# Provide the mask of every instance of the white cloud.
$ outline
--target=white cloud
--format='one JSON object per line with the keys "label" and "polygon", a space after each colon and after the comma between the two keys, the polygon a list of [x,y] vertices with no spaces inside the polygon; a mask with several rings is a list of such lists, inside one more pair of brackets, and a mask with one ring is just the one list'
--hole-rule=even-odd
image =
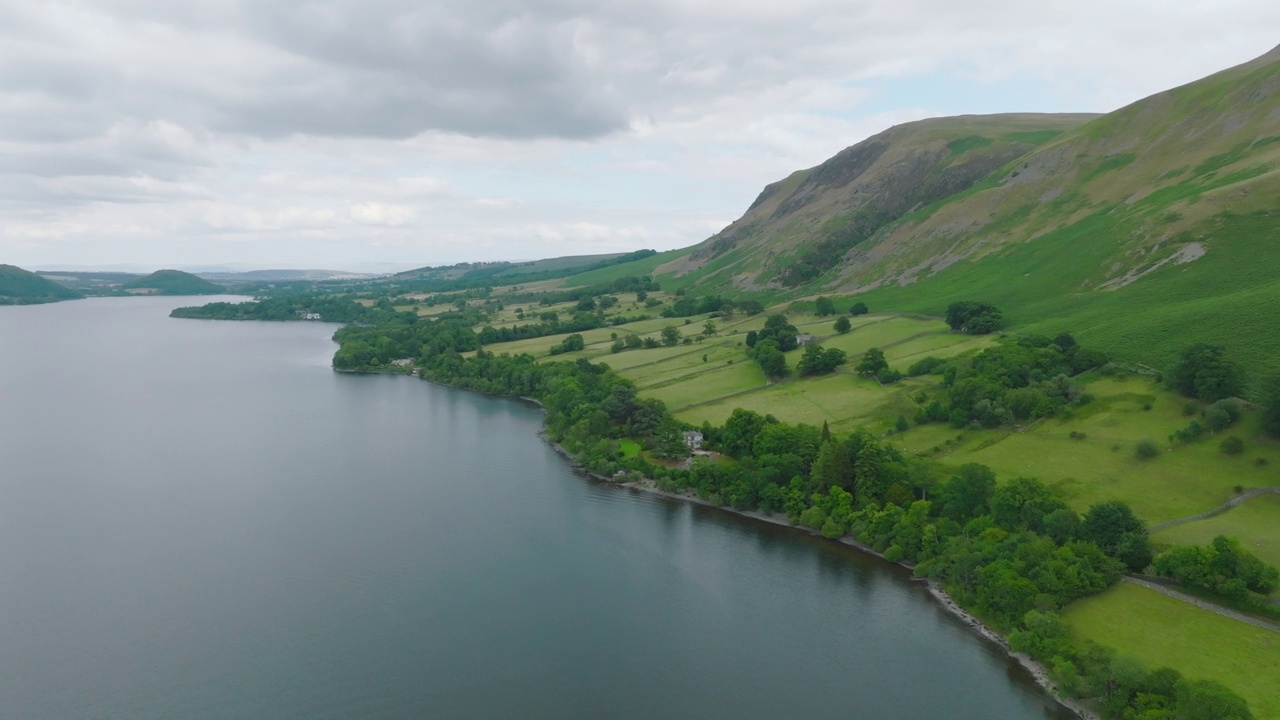
{"label": "white cloud", "polygon": [[[988,0],[967,3],[824,0],[615,0],[513,0],[502,2],[379,0],[188,0],[66,0],[53,4],[0,0],[0,260],[37,265],[94,261],[171,264],[240,261],[296,265],[450,261],[683,246],[701,240],[738,215],[765,184],[897,122],[954,111],[1106,110],[1259,55],[1276,42],[1280,6],[1261,0],[1227,0],[1211,4],[1081,0],[1070,5]],[[963,103],[947,96],[958,82],[970,91]]]}

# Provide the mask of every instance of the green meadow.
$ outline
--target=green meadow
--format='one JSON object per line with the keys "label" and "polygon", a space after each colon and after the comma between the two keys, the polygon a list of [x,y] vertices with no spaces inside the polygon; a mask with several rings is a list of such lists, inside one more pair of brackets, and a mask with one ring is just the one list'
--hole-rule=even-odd
{"label": "green meadow", "polygon": [[1151,539],[1158,544],[1207,544],[1218,535],[1236,536],[1252,552],[1267,563],[1280,567],[1280,495],[1264,495],[1252,499],[1215,517],[1175,526],[1155,532]]}
{"label": "green meadow", "polygon": [[1280,634],[1212,613],[1138,585],[1122,583],[1099,595],[1080,601],[1067,609],[1065,616],[1076,635],[1114,649],[1122,654],[1135,657],[1151,668],[1171,667],[1190,677],[1209,679],[1223,683],[1245,697],[1258,720],[1277,720],[1280,715]]}

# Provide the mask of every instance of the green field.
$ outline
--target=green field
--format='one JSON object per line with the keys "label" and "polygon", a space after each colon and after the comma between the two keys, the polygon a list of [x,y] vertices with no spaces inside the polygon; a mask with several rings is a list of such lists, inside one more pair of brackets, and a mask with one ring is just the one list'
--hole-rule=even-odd
{"label": "green field", "polygon": [[1080,601],[1067,609],[1065,616],[1076,634],[1141,660],[1152,669],[1163,666],[1172,667],[1189,677],[1215,680],[1228,686],[1247,699],[1257,720],[1280,720],[1280,634],[1217,615],[1136,585],[1123,583],[1102,594]]}
{"label": "green field", "polygon": [[1222,535],[1235,536],[1252,552],[1267,563],[1280,567],[1280,495],[1264,495],[1248,501],[1216,517],[1176,526],[1154,533],[1152,538],[1155,543],[1166,544],[1208,544],[1215,536]]}
{"label": "green field", "polygon": [[[1068,418],[1050,418],[1021,431],[997,430],[965,431],[929,426],[913,429],[891,441],[910,452],[925,453],[961,433],[966,439],[936,455],[940,461],[953,466],[975,461],[992,467],[1001,478],[1035,477],[1060,490],[1068,501],[1081,511],[1098,502],[1118,499],[1129,503],[1140,517],[1152,524],[1200,513],[1222,504],[1232,496],[1235,486],[1258,487],[1276,484],[1274,468],[1280,461],[1280,445],[1259,437],[1255,418],[1249,415],[1241,425],[1181,448],[1167,449],[1153,460],[1139,461],[1132,450],[1138,441],[1151,438],[1166,448],[1168,435],[1190,421],[1182,412],[1185,401],[1146,378],[1134,377],[1124,379],[1100,378],[1088,383],[1087,390],[1097,398]],[[1234,457],[1223,455],[1217,447],[1221,439],[1234,433],[1246,439],[1246,453]],[[1085,439],[1072,439],[1071,432],[1084,433]],[[1256,465],[1257,458],[1265,459],[1266,465]]]}
{"label": "green field", "polygon": [[755,391],[693,406],[674,406],[679,419],[695,424],[708,421],[714,424],[723,423],[735,408],[743,408],[762,414],[771,414],[789,422],[801,422],[819,426],[824,422],[828,423],[832,431],[846,433],[863,426],[877,423],[883,418],[895,419],[898,414],[912,414],[917,406],[910,400],[911,385],[906,383],[885,388],[872,379],[861,378],[849,373],[842,372],[816,378],[776,383]]}

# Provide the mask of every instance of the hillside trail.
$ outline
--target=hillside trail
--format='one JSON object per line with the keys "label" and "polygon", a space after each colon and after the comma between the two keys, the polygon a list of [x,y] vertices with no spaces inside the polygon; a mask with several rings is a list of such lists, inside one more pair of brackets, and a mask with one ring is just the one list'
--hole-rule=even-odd
{"label": "hillside trail", "polygon": [[1126,576],[1121,580],[1147,588],[1172,598],[1231,619],[1246,623],[1264,630],[1280,633],[1280,625],[1244,614],[1178,591],[1155,582],[1136,577]]}

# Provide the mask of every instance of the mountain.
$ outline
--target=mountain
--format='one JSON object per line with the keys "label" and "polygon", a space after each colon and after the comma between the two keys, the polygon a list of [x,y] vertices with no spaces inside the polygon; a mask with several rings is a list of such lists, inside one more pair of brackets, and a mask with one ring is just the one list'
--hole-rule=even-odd
{"label": "mountain", "polygon": [[845,255],[867,244],[880,230],[910,213],[972,190],[995,170],[1095,117],[1090,115],[1048,115],[1027,114],[938,118],[899,125],[846,149],[815,168],[799,171],[765,188],[742,217],[694,249],[687,257],[662,269],[682,275],[691,273],[721,284],[730,279],[742,289],[791,288],[811,282],[839,268]]}
{"label": "mountain", "polygon": [[1197,341],[1222,344],[1257,375],[1280,371],[1280,336],[1267,330],[1280,308],[1280,152],[1280,51],[1280,47],[1259,58],[1181,87],[1162,92],[1105,115],[1005,115],[935,119],[898,126],[847,149],[826,162],[768,186],[738,222],[655,270],[670,285],[764,291],[783,296],[856,296],[876,308],[940,314],[951,301],[970,299],[996,303],[1019,329],[1050,332],[1068,330],[1125,358],[1165,367],[1183,346]]}
{"label": "mountain", "polygon": [[191,274],[178,270],[164,269],[121,285],[123,290],[144,294],[177,295],[195,295],[218,294],[226,292],[225,288]]}
{"label": "mountain", "polygon": [[13,304],[30,304],[52,302],[83,297],[80,293],[36,274],[12,265],[0,264],[0,305]]}

